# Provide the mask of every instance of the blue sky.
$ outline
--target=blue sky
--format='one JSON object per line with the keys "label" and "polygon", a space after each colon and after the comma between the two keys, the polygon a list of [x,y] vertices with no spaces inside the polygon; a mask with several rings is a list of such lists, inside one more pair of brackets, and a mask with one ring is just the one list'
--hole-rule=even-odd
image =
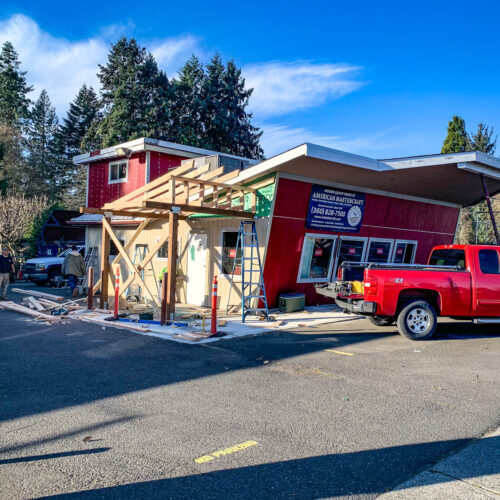
{"label": "blue sky", "polygon": [[3,0],[0,6],[0,42],[10,39],[18,51],[29,80],[38,91],[46,87],[61,117],[83,82],[98,86],[95,75],[97,64],[105,62],[109,44],[122,35],[133,37],[154,53],[160,65],[172,76],[192,52],[206,62],[217,51],[225,59],[234,58],[255,91],[250,103],[255,123],[264,129],[262,143],[268,157],[306,141],[378,158],[436,153],[440,151],[448,120],[455,114],[462,115],[471,131],[480,120],[500,130],[500,39],[498,35],[500,0],[485,0],[476,4],[460,0],[379,1],[263,2],[225,2],[117,1],[77,3]]}

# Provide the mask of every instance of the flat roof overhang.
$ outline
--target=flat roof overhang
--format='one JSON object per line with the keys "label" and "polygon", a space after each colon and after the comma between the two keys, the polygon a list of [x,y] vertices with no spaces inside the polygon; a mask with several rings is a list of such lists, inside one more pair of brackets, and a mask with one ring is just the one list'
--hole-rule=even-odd
{"label": "flat roof overhang", "polygon": [[242,183],[271,172],[277,172],[313,182],[331,183],[347,189],[373,191],[381,193],[402,195],[406,197],[460,206],[469,206],[485,199],[480,173],[486,177],[490,196],[500,192],[500,160],[480,152],[476,152],[385,160],[376,160],[310,144],[304,144],[243,171],[233,182]]}

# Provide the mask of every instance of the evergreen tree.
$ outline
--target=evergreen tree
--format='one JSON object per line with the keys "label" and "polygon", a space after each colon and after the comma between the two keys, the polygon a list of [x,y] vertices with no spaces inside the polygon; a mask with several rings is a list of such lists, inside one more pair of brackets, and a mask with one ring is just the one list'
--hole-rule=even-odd
{"label": "evergreen tree", "polygon": [[447,135],[443,143],[441,154],[462,152],[470,150],[470,141],[466,132],[465,121],[464,119],[458,116],[453,116],[451,121],[448,124],[448,128]]}
{"label": "evergreen tree", "polygon": [[494,129],[492,126],[491,130],[486,124],[481,122],[477,126],[477,130],[475,134],[472,134],[471,139],[470,137],[471,150],[476,151],[481,151],[485,153],[490,155],[494,155],[496,148],[496,143],[497,139],[496,136],[493,140]]}
{"label": "evergreen tree", "polygon": [[192,55],[190,59],[186,62],[179,72],[179,79],[173,81],[174,89],[174,96],[172,104],[172,112],[174,127],[174,133],[175,141],[180,143],[197,147],[208,148],[209,142],[206,137],[206,131],[205,127],[206,119],[205,88],[205,73],[204,68],[198,58]]}
{"label": "evergreen tree", "polygon": [[99,144],[84,141],[92,126],[98,126],[101,120],[100,103],[96,93],[93,88],[83,84],[74,100],[70,104],[69,109],[57,136],[65,156],[65,168],[64,174],[67,186],[66,190],[63,196],[64,205],[68,208],[75,208],[85,205],[86,181],[86,169],[84,165],[77,166],[73,164],[73,157],[88,150],[99,149]]}
{"label": "evergreen tree", "polygon": [[63,120],[60,130],[60,134],[64,142],[65,152],[69,159],[83,152],[82,143],[89,130],[93,124],[100,121],[101,117],[100,108],[101,107],[96,93],[92,87],[88,87],[85,83],[80,89],[73,102],[70,103],[67,115]]}
{"label": "evergreen tree", "polygon": [[160,71],[154,58],[145,48],[140,47],[134,39],[128,40],[124,37],[111,47],[106,66],[100,65],[98,74],[101,84],[101,97],[105,112],[105,117],[98,126],[91,130],[95,138],[100,139],[102,148],[108,146],[148,135],[158,138],[171,138],[171,127],[169,110],[171,91],[169,82],[164,72]]}
{"label": "evergreen tree", "polygon": [[219,55],[215,55],[205,69],[198,59],[193,55],[180,71],[179,80],[175,82],[175,96],[172,108],[179,142],[212,150],[260,159],[264,156],[259,144],[261,132],[250,124],[252,115],[246,112],[252,89],[245,89],[245,82],[233,60],[224,65]]}
{"label": "evergreen tree", "polygon": [[245,89],[245,79],[241,76],[241,70],[237,67],[232,59],[227,64],[224,79],[227,96],[227,101],[226,105],[227,113],[227,133],[228,137],[227,148],[230,153],[255,159],[263,159],[264,157],[262,148],[260,146],[260,138],[263,132],[251,124],[252,114],[246,111],[253,89]]}
{"label": "evergreen tree", "polygon": [[31,196],[46,195],[49,200],[54,201],[61,199],[67,180],[64,172],[66,165],[64,152],[58,133],[59,129],[56,111],[52,106],[47,92],[43,90],[32,108],[26,130],[26,168],[24,180],[26,191]]}
{"label": "evergreen tree", "polygon": [[13,46],[10,42],[5,42],[0,52],[0,141],[3,146],[3,154],[0,160],[0,191],[4,193],[8,191],[17,194],[22,194],[23,188],[19,173],[23,171],[24,167],[22,132],[23,125],[28,115],[28,109],[30,102],[27,95],[32,89],[26,82],[26,73],[20,70],[20,62]]}
{"label": "evergreen tree", "polygon": [[26,84],[26,72],[21,71],[17,53],[11,43],[7,41],[3,45],[0,54],[0,123],[12,127],[20,126],[22,120],[28,117],[28,110],[30,102],[26,95],[34,89]]}

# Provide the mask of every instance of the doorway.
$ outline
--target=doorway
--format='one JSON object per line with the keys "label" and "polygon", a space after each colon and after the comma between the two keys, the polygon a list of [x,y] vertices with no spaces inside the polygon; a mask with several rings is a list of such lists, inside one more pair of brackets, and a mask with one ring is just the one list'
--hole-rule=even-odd
{"label": "doorway", "polygon": [[187,289],[186,298],[188,304],[205,306],[207,297],[206,290],[207,238],[207,234],[190,234],[187,247],[188,254],[187,277]]}

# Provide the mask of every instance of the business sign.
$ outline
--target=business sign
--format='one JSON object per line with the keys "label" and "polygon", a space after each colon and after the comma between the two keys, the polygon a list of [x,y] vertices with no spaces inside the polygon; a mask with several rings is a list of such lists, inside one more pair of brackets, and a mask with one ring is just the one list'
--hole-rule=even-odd
{"label": "business sign", "polygon": [[361,227],[364,212],[365,200],[365,194],[360,193],[340,191],[336,189],[313,184],[310,199],[306,222],[306,227],[309,229],[337,232],[358,232]]}

